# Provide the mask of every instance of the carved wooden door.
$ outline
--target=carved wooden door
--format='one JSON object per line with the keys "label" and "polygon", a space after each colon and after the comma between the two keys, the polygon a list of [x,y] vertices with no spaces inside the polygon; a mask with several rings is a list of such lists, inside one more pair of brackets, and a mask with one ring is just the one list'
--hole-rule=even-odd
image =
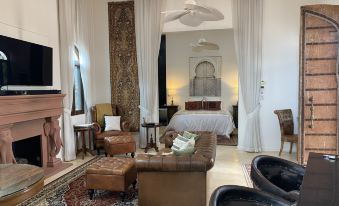
{"label": "carved wooden door", "polygon": [[329,154],[337,154],[338,152],[338,112],[338,55],[338,46],[339,10],[339,6],[323,5],[315,5],[302,7],[301,12],[300,70],[299,101],[300,128],[299,139],[300,154],[299,161],[302,163],[306,163],[310,152],[324,153]]}

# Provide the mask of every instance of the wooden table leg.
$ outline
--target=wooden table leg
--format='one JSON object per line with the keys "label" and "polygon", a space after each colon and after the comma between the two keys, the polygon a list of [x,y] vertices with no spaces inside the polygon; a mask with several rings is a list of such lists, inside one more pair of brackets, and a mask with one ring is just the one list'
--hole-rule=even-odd
{"label": "wooden table leg", "polygon": [[157,127],[154,127],[155,134],[154,137],[154,147],[157,153],[158,151],[159,153],[159,150],[157,146],[157,135],[156,137],[157,131]]}
{"label": "wooden table leg", "polygon": [[148,151],[149,145],[148,141],[149,143],[148,134],[148,128],[146,128],[146,144],[145,153],[149,152]]}
{"label": "wooden table leg", "polygon": [[84,159],[84,157],[86,154],[86,148],[85,135],[84,131],[80,132],[82,133],[82,150],[83,156],[82,154],[82,159]]}

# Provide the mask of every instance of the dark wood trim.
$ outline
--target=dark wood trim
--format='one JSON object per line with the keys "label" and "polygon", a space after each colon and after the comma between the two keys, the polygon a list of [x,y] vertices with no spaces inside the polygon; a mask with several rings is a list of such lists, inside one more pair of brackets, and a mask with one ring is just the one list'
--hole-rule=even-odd
{"label": "dark wood trim", "polygon": [[333,26],[315,26],[313,27],[305,27],[306,30],[317,29],[335,29],[335,27]]}
{"label": "dark wood trim", "polygon": [[[314,107],[319,106],[337,106],[337,104],[333,103],[325,103],[323,104],[313,104]],[[311,104],[307,103],[308,104],[304,104],[307,106],[311,106]]]}
{"label": "dark wood trim", "polygon": [[305,147],[305,150],[322,151],[336,151],[336,148],[309,148]]}
{"label": "dark wood trim", "polygon": [[325,45],[338,44],[338,41],[333,41],[335,42],[309,42],[305,44],[307,45]]}
{"label": "dark wood trim", "polygon": [[335,73],[307,73],[304,75],[309,76],[334,76],[337,74]]}
{"label": "dark wood trim", "polygon": [[320,58],[306,58],[306,61],[313,61],[328,60],[337,60],[337,58],[335,57],[324,57]]}
{"label": "dark wood trim", "polygon": [[310,89],[305,89],[305,91],[331,91],[335,90],[336,92],[337,88],[308,88]]}
{"label": "dark wood trim", "polygon": [[332,134],[318,133],[305,133],[305,136],[336,136],[336,134]]}
{"label": "dark wood trim", "polygon": [[[315,121],[336,121],[336,119],[335,118],[331,118],[327,119],[326,118],[322,119],[320,118],[316,118],[312,120]],[[305,119],[305,121],[311,121],[311,119],[307,119],[309,118]]]}

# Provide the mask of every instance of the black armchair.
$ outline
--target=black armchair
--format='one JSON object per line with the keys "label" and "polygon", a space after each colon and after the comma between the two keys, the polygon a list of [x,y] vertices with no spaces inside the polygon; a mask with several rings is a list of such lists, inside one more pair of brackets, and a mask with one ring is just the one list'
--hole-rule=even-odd
{"label": "black armchair", "polygon": [[290,206],[291,204],[290,202],[279,197],[262,191],[240,186],[229,185],[225,185],[218,188],[214,191],[210,199],[209,206]]}
{"label": "black armchair", "polygon": [[252,162],[251,169],[251,178],[253,182],[253,187],[263,191],[268,192],[281,197],[291,202],[296,202],[298,198],[301,184],[305,173],[305,169],[304,167],[293,162],[289,161],[280,158],[269,156],[261,155],[254,158]]}

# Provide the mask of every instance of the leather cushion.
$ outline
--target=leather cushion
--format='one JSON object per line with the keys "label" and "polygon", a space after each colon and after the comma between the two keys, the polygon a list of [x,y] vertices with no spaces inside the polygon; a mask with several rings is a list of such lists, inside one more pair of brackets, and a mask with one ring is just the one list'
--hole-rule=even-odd
{"label": "leather cushion", "polygon": [[96,139],[105,139],[105,137],[118,136],[127,136],[132,134],[129,132],[115,131],[111,130],[113,131],[105,131],[99,134],[97,134]]}
{"label": "leather cushion", "polygon": [[108,157],[104,157],[99,160],[88,167],[86,171],[86,174],[92,174],[111,175],[124,175],[135,166],[135,160],[132,158],[126,158]]}
{"label": "leather cushion", "polygon": [[202,110],[202,101],[188,101],[190,102],[185,102],[185,110]]}
{"label": "leather cushion", "polygon": [[130,135],[119,135],[117,136],[105,137],[104,142],[105,140],[105,144],[120,144],[133,143],[135,142],[134,138]]}
{"label": "leather cushion", "polygon": [[215,110],[213,111],[221,110],[221,101],[204,101],[203,104],[203,109],[206,110]]}

